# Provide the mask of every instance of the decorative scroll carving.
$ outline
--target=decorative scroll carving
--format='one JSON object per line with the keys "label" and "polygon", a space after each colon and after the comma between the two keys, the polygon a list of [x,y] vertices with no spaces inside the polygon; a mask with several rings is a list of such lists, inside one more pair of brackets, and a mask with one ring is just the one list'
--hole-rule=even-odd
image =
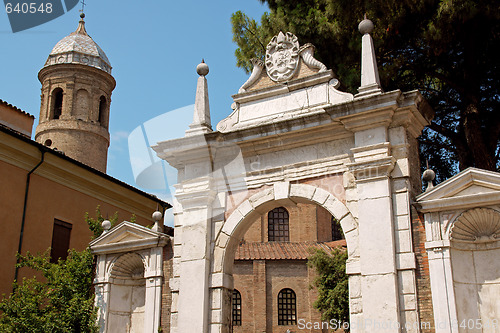
{"label": "decorative scroll carving", "polygon": [[299,43],[297,37],[288,31],[285,36],[281,31],[278,35],[273,37],[267,46],[265,58],[265,63],[268,76],[275,82],[281,82],[286,81],[294,75],[298,67],[299,55]]}
{"label": "decorative scroll carving", "polygon": [[227,129],[231,129],[238,121],[239,115],[239,103],[233,102],[231,106],[233,110],[233,112],[226,118],[222,120],[218,123],[216,127],[217,131],[224,133],[228,131]]}
{"label": "decorative scroll carving", "polygon": [[500,213],[492,209],[484,208],[476,208],[465,212],[460,216],[457,219],[451,229],[450,239],[454,241],[465,242],[485,243],[500,240]]}
{"label": "decorative scroll carving", "polygon": [[305,63],[311,68],[319,69],[319,72],[323,72],[327,70],[327,67],[322,63],[316,59],[314,57],[314,50],[315,48],[313,44],[307,43],[300,48],[299,53]]}
{"label": "decorative scroll carving", "polygon": [[248,88],[256,82],[258,78],[259,78],[264,66],[264,64],[262,60],[253,58],[255,59],[251,59],[251,61],[254,67],[253,68],[251,75],[247,81],[241,86],[238,92],[238,93],[242,93],[245,92],[247,88]]}

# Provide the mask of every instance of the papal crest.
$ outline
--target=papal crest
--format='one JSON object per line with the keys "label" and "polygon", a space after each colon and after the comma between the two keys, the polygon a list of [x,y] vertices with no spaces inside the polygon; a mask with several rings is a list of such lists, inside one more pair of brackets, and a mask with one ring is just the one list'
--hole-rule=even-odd
{"label": "papal crest", "polygon": [[281,31],[278,35],[273,37],[267,46],[266,51],[265,64],[268,75],[274,82],[282,82],[291,78],[298,68],[299,54],[299,43],[297,37],[288,31],[285,36]]}

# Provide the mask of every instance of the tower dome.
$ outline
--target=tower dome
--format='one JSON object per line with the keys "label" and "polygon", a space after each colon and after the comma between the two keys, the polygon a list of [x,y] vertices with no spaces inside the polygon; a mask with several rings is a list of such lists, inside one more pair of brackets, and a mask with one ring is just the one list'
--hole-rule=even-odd
{"label": "tower dome", "polygon": [[68,156],[103,172],[106,172],[107,154],[110,140],[109,129],[109,122],[111,95],[116,83],[111,73],[111,65],[105,53],[86,32],[83,13],[76,30],[59,41],[52,50],[45,64],[37,75],[42,85],[40,116],[34,139],[40,143],[63,152]]}
{"label": "tower dome", "polygon": [[60,40],[53,48],[44,66],[45,67],[57,64],[68,63],[82,64],[98,68],[110,74],[112,67],[105,53],[93,39],[87,34],[85,27],[85,23],[83,19],[84,15],[83,15],[79,22],[77,30]]}

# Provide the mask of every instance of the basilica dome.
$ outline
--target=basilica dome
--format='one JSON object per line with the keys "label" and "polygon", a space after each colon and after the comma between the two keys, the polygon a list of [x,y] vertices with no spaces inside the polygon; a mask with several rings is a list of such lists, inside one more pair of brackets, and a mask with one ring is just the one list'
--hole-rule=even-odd
{"label": "basilica dome", "polygon": [[81,64],[98,68],[110,74],[111,74],[111,65],[105,53],[91,37],[87,33],[85,29],[84,15],[82,13],[77,30],[59,41],[52,50],[44,66],[45,67],[60,64]]}

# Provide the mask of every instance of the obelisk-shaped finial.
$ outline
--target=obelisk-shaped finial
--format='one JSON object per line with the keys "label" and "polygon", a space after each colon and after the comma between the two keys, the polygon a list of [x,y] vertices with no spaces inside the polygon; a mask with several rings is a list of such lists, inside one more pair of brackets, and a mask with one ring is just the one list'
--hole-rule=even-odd
{"label": "obelisk-shaped finial", "polygon": [[196,92],[193,122],[189,127],[191,128],[186,131],[186,136],[198,135],[207,133],[212,132],[210,115],[210,111],[208,93],[208,87],[207,83],[206,76],[209,72],[209,68],[207,64],[203,61],[198,65],[196,70],[199,75]]}
{"label": "obelisk-shaped finial", "polygon": [[374,29],[374,25],[372,21],[366,18],[366,13],[364,20],[359,23],[358,29],[363,34],[362,39],[362,48],[361,71],[361,85],[358,89],[359,93],[355,97],[360,97],[375,94],[379,94],[383,92],[381,88],[373,41],[370,33],[372,33]]}

